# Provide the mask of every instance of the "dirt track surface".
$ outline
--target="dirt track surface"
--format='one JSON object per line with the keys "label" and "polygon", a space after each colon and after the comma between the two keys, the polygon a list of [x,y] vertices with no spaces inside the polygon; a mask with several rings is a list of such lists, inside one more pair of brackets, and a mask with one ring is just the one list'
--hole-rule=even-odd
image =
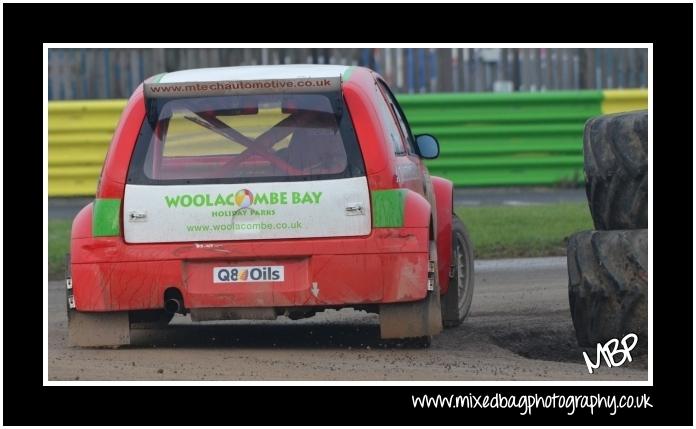
{"label": "dirt track surface", "polygon": [[430,349],[417,349],[379,341],[378,315],[345,310],[320,313],[313,318],[295,321],[282,317],[275,321],[248,321],[192,323],[187,317],[177,316],[167,329],[158,331],[134,330],[132,347],[117,349],[79,349],[68,347],[63,282],[49,282],[48,380],[486,380],[647,380],[647,356],[634,357],[634,361],[619,368],[602,367],[593,374],[589,374],[580,348],[576,345],[568,305],[565,258],[538,258],[514,260],[477,262],[475,294],[470,315],[461,327],[447,330],[435,338]]}

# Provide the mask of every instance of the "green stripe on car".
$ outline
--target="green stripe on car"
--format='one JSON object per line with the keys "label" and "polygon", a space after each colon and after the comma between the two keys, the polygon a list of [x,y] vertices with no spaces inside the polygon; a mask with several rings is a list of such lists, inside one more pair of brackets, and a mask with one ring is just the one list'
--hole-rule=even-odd
{"label": "green stripe on car", "polygon": [[373,226],[377,228],[382,227],[399,227],[403,226],[404,220],[404,208],[407,189],[393,189],[387,190],[372,191],[371,195],[373,219]]}
{"label": "green stripe on car", "polygon": [[344,72],[342,76],[342,80],[345,82],[348,81],[351,75],[355,68],[355,66],[349,66]]}
{"label": "green stripe on car", "polygon": [[93,209],[92,232],[94,237],[117,236],[120,234],[120,209],[121,199],[103,199],[97,198],[94,203]]}

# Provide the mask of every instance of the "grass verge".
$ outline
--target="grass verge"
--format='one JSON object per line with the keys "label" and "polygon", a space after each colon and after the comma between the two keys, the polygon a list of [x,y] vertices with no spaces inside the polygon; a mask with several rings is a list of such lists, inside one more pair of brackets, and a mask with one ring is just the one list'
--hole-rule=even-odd
{"label": "grass verge", "polygon": [[566,245],[568,237],[578,231],[594,229],[589,209],[586,203],[559,203],[559,204],[515,206],[460,207],[455,210],[468,228],[475,250],[475,258],[480,259],[551,256],[562,256],[566,254]]}
{"label": "grass verge", "polygon": [[48,224],[48,261],[49,267],[48,271],[49,279],[63,279],[65,272],[65,255],[69,252],[70,240],[70,233],[72,220],[64,219],[49,219]]}

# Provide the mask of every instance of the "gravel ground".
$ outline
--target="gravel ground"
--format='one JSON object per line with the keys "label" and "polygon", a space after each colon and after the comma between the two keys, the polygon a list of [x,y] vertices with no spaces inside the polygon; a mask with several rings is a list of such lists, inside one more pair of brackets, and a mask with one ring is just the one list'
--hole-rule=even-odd
{"label": "gravel ground", "polygon": [[275,321],[245,321],[193,323],[186,317],[178,315],[166,329],[157,331],[140,330],[133,334],[133,346],[117,349],[80,349],[68,347],[63,282],[49,282],[49,329],[48,372],[50,380],[558,380],[647,380],[647,356],[635,357],[633,362],[620,368],[601,368],[593,374],[588,373],[580,348],[576,346],[568,306],[565,258],[538,258],[531,259],[476,262],[476,288],[471,314],[463,325],[435,337],[431,349],[406,348],[397,344],[386,344],[378,339],[378,316],[346,309],[321,313],[313,318],[295,321],[282,317]]}

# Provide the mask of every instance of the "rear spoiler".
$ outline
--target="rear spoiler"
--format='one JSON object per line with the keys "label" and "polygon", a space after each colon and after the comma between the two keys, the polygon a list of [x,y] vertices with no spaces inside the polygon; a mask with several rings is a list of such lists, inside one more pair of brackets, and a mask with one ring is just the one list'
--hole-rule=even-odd
{"label": "rear spoiler", "polygon": [[223,81],[165,83],[153,82],[154,78],[144,82],[144,94],[146,98],[165,98],[211,96],[238,95],[261,94],[327,92],[340,90],[341,84],[341,76],[334,77],[281,79],[255,80]]}

